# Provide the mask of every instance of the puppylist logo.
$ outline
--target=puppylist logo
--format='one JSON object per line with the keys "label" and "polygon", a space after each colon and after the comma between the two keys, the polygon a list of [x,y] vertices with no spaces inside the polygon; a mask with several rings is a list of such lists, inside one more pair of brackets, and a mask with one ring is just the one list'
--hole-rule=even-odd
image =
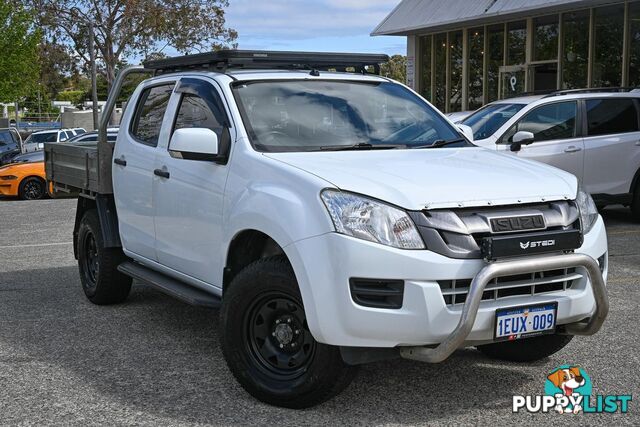
{"label": "puppylist logo", "polygon": [[599,413],[627,413],[632,399],[632,395],[598,395],[592,396],[592,386],[591,379],[581,367],[572,365],[562,365],[548,373],[545,384],[545,395],[529,396],[523,396],[517,395],[513,397],[513,413],[524,411],[534,413],[555,411],[560,414]]}

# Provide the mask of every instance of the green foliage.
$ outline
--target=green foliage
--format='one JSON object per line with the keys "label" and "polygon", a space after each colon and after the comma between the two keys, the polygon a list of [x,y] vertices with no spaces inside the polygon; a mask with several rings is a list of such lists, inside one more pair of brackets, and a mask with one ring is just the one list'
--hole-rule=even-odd
{"label": "green foliage", "polygon": [[42,96],[48,99],[57,99],[58,93],[72,86],[71,80],[78,72],[76,64],[77,60],[72,55],[69,48],[54,41],[45,41],[40,44],[39,49],[40,62],[41,66],[40,73],[40,79]]}
{"label": "green foliage", "polygon": [[406,72],[407,60],[406,56],[398,55],[393,55],[388,62],[381,64],[381,74],[384,76],[400,82],[405,84],[406,80]]}
{"label": "green foliage", "polygon": [[60,41],[69,45],[81,58],[88,71],[89,55],[89,22],[93,23],[95,42],[100,73],[105,77],[109,85],[114,81],[118,66],[127,58],[146,56],[153,52],[161,52],[166,46],[171,46],[182,53],[190,53],[216,49],[224,46],[234,47],[237,34],[233,29],[226,28],[224,8],[228,7],[228,0],[122,0],[118,1],[106,0],[28,0],[40,14],[39,19],[49,38],[57,37]]}
{"label": "green foliage", "polygon": [[77,106],[82,103],[86,96],[86,92],[82,90],[68,90],[59,92],[56,98],[57,101],[68,101]]}
{"label": "green foliage", "polygon": [[24,8],[20,2],[13,0],[0,0],[0,102],[12,102],[20,99],[32,93],[38,81],[39,75],[38,44],[42,38],[40,32],[34,28],[34,22],[32,14]]}

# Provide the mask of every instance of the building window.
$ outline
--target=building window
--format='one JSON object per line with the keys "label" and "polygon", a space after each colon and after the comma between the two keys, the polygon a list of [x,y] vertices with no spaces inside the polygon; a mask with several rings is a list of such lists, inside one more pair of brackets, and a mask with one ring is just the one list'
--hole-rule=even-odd
{"label": "building window", "polygon": [[442,111],[445,111],[446,101],[446,81],[447,41],[446,33],[441,34],[434,35],[435,41],[434,52],[435,60],[434,81],[435,87],[433,101],[435,106]]}
{"label": "building window", "polygon": [[587,73],[589,52],[589,10],[562,14],[563,53],[562,51],[562,88],[567,89],[583,88],[587,86]]}
{"label": "building window", "polygon": [[481,26],[480,28],[469,29],[467,33],[468,41],[467,41],[469,57],[467,61],[468,67],[468,110],[475,110],[479,108],[483,105],[483,71],[484,49],[484,30]]}
{"label": "building window", "polygon": [[504,65],[504,39],[505,35],[504,30],[504,25],[496,25],[488,27],[487,38],[488,38],[487,77],[485,84],[487,85],[488,101],[489,103],[498,99],[499,91],[499,70],[500,66]]}
{"label": "building window", "polygon": [[420,94],[426,99],[430,101],[432,96],[431,89],[431,58],[432,54],[431,49],[432,45],[431,44],[432,36],[425,36],[419,38],[420,54]]}
{"label": "building window", "polygon": [[622,57],[624,26],[624,5],[616,5],[612,6],[599,8],[594,9],[594,15],[595,39],[594,44],[595,48],[593,64],[592,87],[621,86],[622,74]]}
{"label": "building window", "polygon": [[449,33],[450,51],[449,50],[450,69],[449,105],[449,112],[453,112],[460,111],[462,107],[462,81],[463,59],[462,51],[463,49],[463,35],[462,31],[457,31]]}
{"label": "building window", "polygon": [[507,24],[507,65],[511,65],[524,64],[526,59],[526,21],[519,21],[517,22],[512,22]]}
{"label": "building window", "polygon": [[533,61],[538,61],[557,60],[558,52],[558,32],[559,28],[557,15],[544,16],[546,17],[535,18],[533,21]]}
{"label": "building window", "polygon": [[640,3],[629,3],[630,34],[629,43],[630,41],[629,74],[629,86],[634,87],[640,86]]}

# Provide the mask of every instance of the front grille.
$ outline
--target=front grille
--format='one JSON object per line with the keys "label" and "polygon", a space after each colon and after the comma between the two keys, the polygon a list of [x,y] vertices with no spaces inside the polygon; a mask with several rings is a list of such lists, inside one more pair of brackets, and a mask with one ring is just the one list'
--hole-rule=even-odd
{"label": "front grille", "polygon": [[[433,210],[428,210],[417,212],[409,212],[428,250],[451,258],[464,259],[477,259],[483,257],[482,244],[485,238],[495,236],[501,236],[534,234],[538,236],[572,230],[580,230],[579,212],[574,202],[562,200],[543,203],[503,206]],[[501,220],[514,220],[524,218],[536,218],[533,228],[527,229],[526,224],[521,221],[512,231],[496,231],[492,223]]]}
{"label": "front grille", "polygon": [[[550,270],[518,275],[500,277],[493,280],[487,285],[482,296],[482,301],[497,300],[511,296],[528,295],[534,295],[546,293],[564,291],[571,288],[575,282],[584,277],[574,268],[566,268],[568,269]],[[446,280],[438,282],[446,304],[451,306],[465,303],[472,279],[460,279],[458,280]]]}

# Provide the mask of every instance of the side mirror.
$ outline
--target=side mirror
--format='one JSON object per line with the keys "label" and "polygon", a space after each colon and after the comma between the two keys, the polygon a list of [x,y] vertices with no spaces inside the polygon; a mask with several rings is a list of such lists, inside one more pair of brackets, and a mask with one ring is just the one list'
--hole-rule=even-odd
{"label": "side mirror", "polygon": [[172,156],[188,160],[194,160],[213,161],[218,160],[218,138],[216,133],[207,128],[182,128],[174,131],[169,144],[169,150]]}
{"label": "side mirror", "polygon": [[36,149],[39,150],[44,150],[44,143],[37,143]]}
{"label": "side mirror", "polygon": [[473,129],[470,126],[462,124],[457,124],[457,126],[464,135],[469,141],[473,141],[474,139]]}
{"label": "side mirror", "polygon": [[513,135],[512,139],[512,143],[510,148],[512,152],[516,152],[521,150],[522,145],[528,145],[534,142],[534,135],[532,132],[524,131],[518,131]]}

